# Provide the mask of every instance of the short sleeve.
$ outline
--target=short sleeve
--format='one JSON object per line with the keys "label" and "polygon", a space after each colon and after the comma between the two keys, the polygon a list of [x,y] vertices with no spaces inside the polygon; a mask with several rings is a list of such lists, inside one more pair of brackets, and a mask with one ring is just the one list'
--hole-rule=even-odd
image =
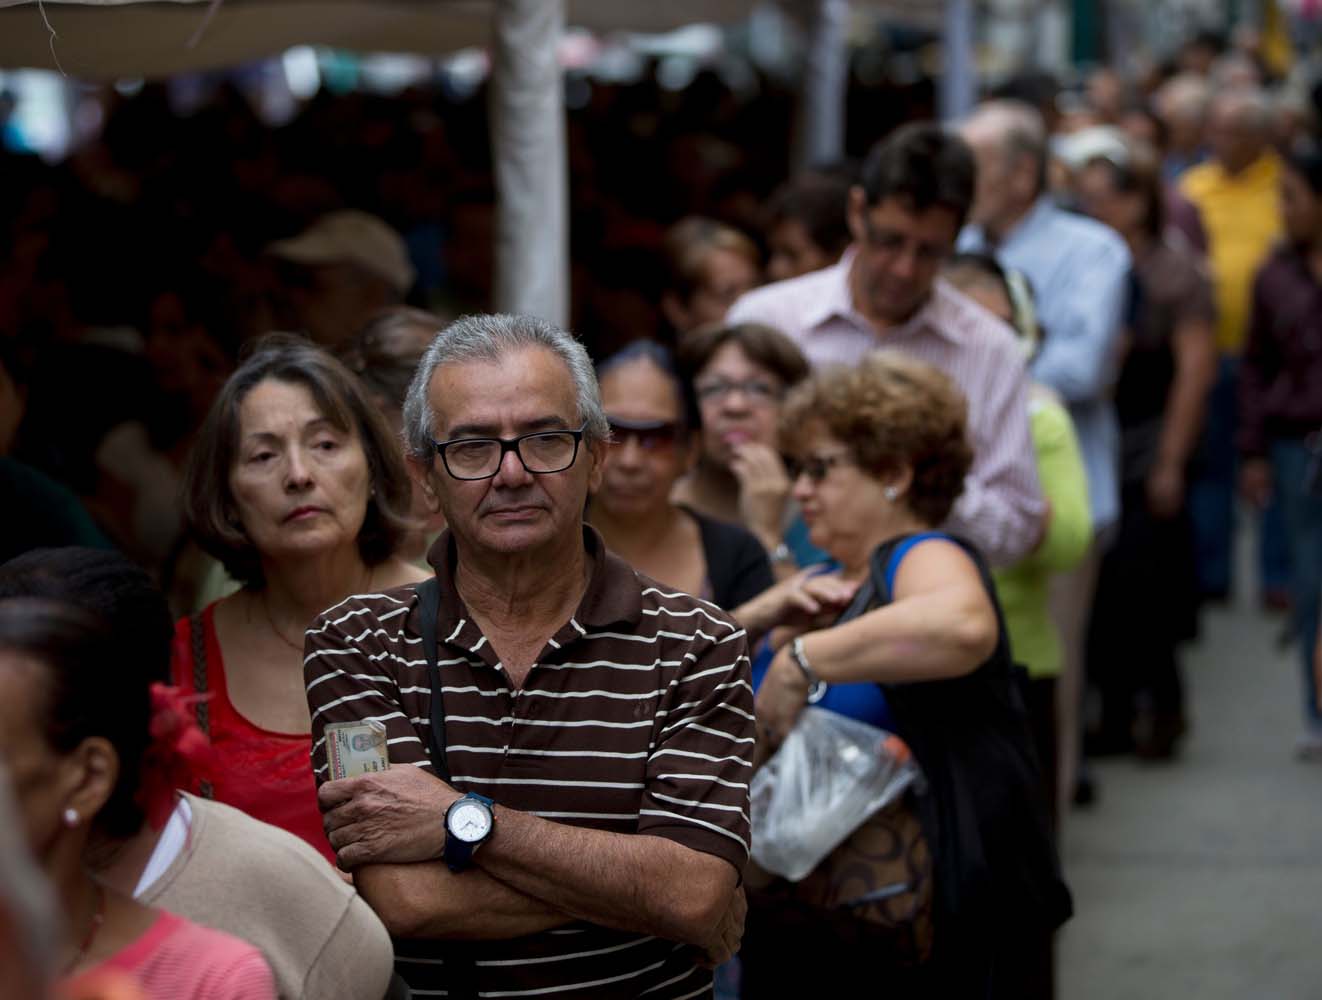
{"label": "short sleeve", "polygon": [[218,1000],[276,1000],[277,995],[273,973],[257,948],[247,948],[231,962],[212,971],[197,995]]}
{"label": "short sleeve", "polygon": [[305,980],[302,996],[307,1000],[335,996],[349,998],[367,997],[376,998],[385,996],[393,972],[394,954],[390,938],[381,921],[363,898],[354,894],[334,932],[321,949]]}
{"label": "short sleeve", "polygon": [[304,675],[312,728],[312,768],[318,786],[329,778],[325,744],[325,727],[335,722],[381,721],[386,727],[390,762],[430,767],[427,752],[404,706],[401,688],[430,697],[426,677],[426,662],[419,639],[403,638],[403,621],[412,604],[395,598],[377,595],[376,600],[391,602],[385,611],[354,597],[321,614],[305,634]]}
{"label": "short sleeve", "polygon": [[639,833],[663,837],[728,861],[741,873],[748,857],[750,840],[749,793],[755,737],[754,707],[746,633],[725,617],[712,617],[696,633],[687,650],[675,654],[686,665],[667,687],[656,722],[640,812]]}

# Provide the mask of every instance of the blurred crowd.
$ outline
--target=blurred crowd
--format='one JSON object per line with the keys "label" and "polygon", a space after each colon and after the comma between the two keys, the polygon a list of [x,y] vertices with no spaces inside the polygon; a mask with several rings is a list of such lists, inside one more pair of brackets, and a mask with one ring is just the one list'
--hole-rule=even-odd
{"label": "blurred crowd", "polygon": [[[1052,996],[1051,934],[1070,910],[1053,844],[1069,807],[1099,795],[1087,759],[1117,753],[1170,762],[1191,725],[1179,660],[1205,606],[1235,593],[1235,532],[1256,519],[1258,601],[1287,618],[1301,668],[1300,758],[1322,761],[1319,625],[1322,590],[1322,96],[1305,76],[1274,80],[1255,50],[1205,33],[1139,79],[1101,68],[1070,87],[1040,73],[1004,81],[959,123],[935,126],[926,90],[854,94],[868,124],[850,127],[850,159],[791,172],[786,124],[793,99],[768,81],[753,100],[703,73],[685,90],[602,85],[569,117],[573,330],[593,358],[611,441],[584,520],[638,572],[725,610],[749,635],[760,740],[783,740],[808,693],[789,681],[818,661],[877,664],[839,667],[820,706],[901,734],[925,768],[957,790],[978,768],[1003,803],[977,803],[989,876],[957,854],[968,845],[932,838],[938,959],[950,969],[947,995]],[[383,996],[392,988],[387,930],[334,871],[307,759],[312,744],[301,638],[310,621],[348,596],[416,583],[447,520],[434,483],[408,465],[437,460],[460,481],[456,454],[409,440],[418,362],[454,316],[491,309],[493,198],[483,98],[458,103],[420,88],[393,99],[320,95],[281,129],[268,129],[233,88],[186,118],[151,84],[132,98],[108,94],[102,134],[57,165],[9,153],[0,166],[0,690],[0,747],[33,848],[54,880],[71,937],[54,957],[37,948],[35,969],[83,973],[136,938],[154,905],[182,915],[158,934],[154,996]],[[797,984],[805,940],[838,970],[876,968],[847,932],[804,924],[769,887],[751,884],[743,995]],[[164,753],[155,719],[202,730],[217,759],[177,738]],[[41,891],[14,884],[0,911],[44,912]],[[863,581],[884,594],[885,629],[852,603]],[[265,867],[255,873],[223,848],[224,837],[251,838]],[[983,741],[961,745],[936,721],[946,711]],[[290,542],[290,524],[328,512],[327,526]],[[77,804],[54,798],[78,754]],[[114,995],[85,977],[70,980],[89,997]],[[999,912],[980,892],[1020,900]],[[236,883],[218,898],[204,879]]]}

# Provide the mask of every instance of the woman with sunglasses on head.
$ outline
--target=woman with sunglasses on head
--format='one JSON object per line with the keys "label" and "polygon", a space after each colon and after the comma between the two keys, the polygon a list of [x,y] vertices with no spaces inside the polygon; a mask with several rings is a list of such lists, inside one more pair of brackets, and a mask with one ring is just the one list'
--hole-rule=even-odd
{"label": "woman with sunglasses on head", "polygon": [[611,428],[612,444],[600,486],[592,496],[588,519],[614,551],[642,573],[678,590],[704,598],[727,610],[736,607],[772,585],[774,581],[767,555],[755,536],[742,527],[710,518],[670,499],[675,483],[691,465],[694,434],[689,428],[685,389],[667,349],[652,342],[639,340],[597,367],[603,403]]}
{"label": "woman with sunglasses on head", "polygon": [[272,971],[255,946],[142,903],[94,878],[89,867],[90,845],[106,838],[120,838],[135,832],[144,821],[141,793],[152,749],[152,695],[145,686],[124,682],[140,674],[129,649],[103,619],[72,605],[34,598],[0,599],[0,759],[9,771],[29,847],[54,886],[63,911],[65,932],[57,946],[65,996],[100,995],[99,982],[130,979],[146,1000],[275,1000]]}
{"label": "woman with sunglasses on head", "polygon": [[780,645],[766,669],[753,669],[760,740],[773,749],[785,740],[812,694],[816,706],[895,733],[909,746],[928,787],[913,804],[932,856],[934,897],[932,958],[918,970],[902,967],[873,929],[848,907],[818,909],[815,919],[802,920],[802,904],[782,908],[783,894],[752,898],[742,952],[746,997],[818,988],[823,965],[843,982],[869,982],[898,996],[1041,998],[1050,995],[1048,940],[1071,909],[1052,843],[1040,775],[993,585],[983,559],[969,544],[940,530],[962,488],[973,455],[966,437],[966,403],[955,384],[936,368],[891,351],[877,351],[854,367],[825,369],[789,393],[781,418],[781,442],[790,463],[794,493],[814,540],[840,564],[835,586],[854,594],[849,612],[839,623],[822,626],[829,601],[803,592],[833,577],[791,578],[749,603],[739,620],[753,633],[781,626]]}

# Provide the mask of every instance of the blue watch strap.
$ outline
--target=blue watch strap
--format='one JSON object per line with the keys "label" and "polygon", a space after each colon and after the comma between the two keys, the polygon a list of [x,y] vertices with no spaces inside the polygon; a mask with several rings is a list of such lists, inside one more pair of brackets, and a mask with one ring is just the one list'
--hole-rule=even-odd
{"label": "blue watch strap", "polygon": [[[469,867],[474,852],[490,835],[490,829],[482,839],[475,842],[467,842],[451,836],[449,830],[449,815],[460,803],[471,800],[482,803],[490,812],[494,806],[494,799],[470,791],[452,804],[446,812],[446,834],[443,852],[443,859],[450,870],[455,873],[460,873]],[[494,815],[492,829],[494,829]]]}

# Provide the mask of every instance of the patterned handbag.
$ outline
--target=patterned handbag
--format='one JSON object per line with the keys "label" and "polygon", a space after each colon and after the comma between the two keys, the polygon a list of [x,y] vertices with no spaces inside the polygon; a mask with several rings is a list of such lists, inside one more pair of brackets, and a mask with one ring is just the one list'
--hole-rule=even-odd
{"label": "patterned handbag", "polygon": [[921,964],[930,956],[933,938],[933,868],[931,852],[909,793],[872,815],[800,882],[753,874],[748,878],[750,904],[763,908],[783,927],[810,926],[820,931],[826,923],[841,943],[877,949],[882,963],[901,967]]}

